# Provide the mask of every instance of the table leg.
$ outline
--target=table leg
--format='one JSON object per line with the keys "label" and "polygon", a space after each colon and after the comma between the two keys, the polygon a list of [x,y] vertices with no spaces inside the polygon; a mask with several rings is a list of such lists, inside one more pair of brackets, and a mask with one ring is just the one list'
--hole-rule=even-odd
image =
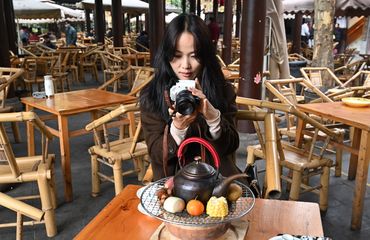
{"label": "table leg", "polygon": [[302,119],[298,118],[298,122],[297,124],[296,131],[295,146],[300,147],[302,146],[303,142],[303,131],[305,128],[305,123]]}
{"label": "table leg", "polygon": [[[358,155],[352,153],[350,156],[349,168],[348,173],[348,180],[354,180],[356,176],[356,171],[358,163],[359,156],[356,156]],[[352,148],[355,149],[359,149],[361,138],[361,129],[355,128],[354,127],[354,131],[352,141]]]}
{"label": "table leg", "polygon": [[364,202],[364,198],[366,191],[366,187],[370,157],[370,132],[363,130],[361,134],[361,139],[359,151],[357,171],[356,174],[355,189],[353,202],[352,206],[352,210],[351,229],[353,230],[357,230],[361,229]]}
{"label": "table leg", "polygon": [[[35,148],[34,133],[34,129],[33,124],[29,121],[28,120],[26,124],[27,128],[27,143],[28,155],[30,156],[34,156],[35,154]],[[26,105],[26,111],[32,111],[33,109],[33,107],[28,105]]]}
{"label": "table leg", "polygon": [[73,199],[72,182],[71,172],[70,153],[69,139],[68,120],[67,116],[58,116],[59,136],[60,144],[61,160],[61,164],[64,180],[65,185],[64,187],[65,201],[70,203]]}

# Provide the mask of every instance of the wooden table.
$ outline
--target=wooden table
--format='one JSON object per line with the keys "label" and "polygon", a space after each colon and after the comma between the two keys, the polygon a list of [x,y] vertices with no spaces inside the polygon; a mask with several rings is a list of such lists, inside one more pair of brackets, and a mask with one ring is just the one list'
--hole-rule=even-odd
{"label": "wooden table", "polygon": [[[340,102],[333,102],[329,103],[299,104],[298,109],[310,114],[314,114],[322,117],[328,119],[343,123],[350,126],[354,127],[354,134],[352,144],[353,146],[342,148],[351,152],[350,163],[348,175],[349,180],[356,178],[352,208],[351,229],[356,230],[361,228],[362,215],[363,213],[364,198],[366,191],[366,186],[370,156],[370,107],[360,108],[349,107]],[[301,119],[298,123],[297,131],[302,131],[304,124]],[[301,133],[297,132],[296,144],[301,144]]]}
{"label": "wooden table", "polygon": [[[73,197],[72,186],[71,167],[69,138],[88,133],[83,129],[71,131],[68,128],[68,117],[78,114],[87,112],[91,112],[93,120],[97,117],[96,110],[109,106],[124,103],[131,103],[135,101],[135,97],[110,92],[96,89],[88,89],[56,94],[52,97],[47,99],[38,99],[31,97],[22,98],[21,101],[26,107],[26,111],[30,111],[36,108],[49,113],[53,116],[42,119],[58,119],[58,130],[48,127],[52,134],[60,138],[61,164],[65,183],[64,186],[65,199],[67,202],[72,201]],[[27,122],[28,153],[30,156],[35,155],[34,136],[34,131],[33,126]]]}
{"label": "wooden table", "polygon": [[[318,204],[314,203],[287,201],[261,199],[257,199],[254,208],[243,218],[249,222],[249,229],[244,239],[267,239],[280,233],[299,234],[317,236],[323,236],[323,232],[319,208]],[[129,185],[118,195],[74,238],[75,240],[92,239],[149,239],[161,223],[160,220],[144,215],[137,210],[139,200],[136,196],[136,192],[141,186]]]}

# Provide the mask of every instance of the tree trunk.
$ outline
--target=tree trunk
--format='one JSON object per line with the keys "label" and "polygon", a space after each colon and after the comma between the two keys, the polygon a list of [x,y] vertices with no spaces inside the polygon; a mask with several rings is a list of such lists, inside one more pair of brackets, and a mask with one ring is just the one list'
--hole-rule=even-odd
{"label": "tree trunk", "polygon": [[[314,41],[313,58],[311,66],[316,67],[327,67],[331,69],[335,68],[334,67],[333,58],[333,27],[335,8],[336,0],[315,0],[314,26]],[[330,81],[323,81],[324,86],[332,86],[333,83]],[[324,78],[327,79],[332,79],[330,78]]]}

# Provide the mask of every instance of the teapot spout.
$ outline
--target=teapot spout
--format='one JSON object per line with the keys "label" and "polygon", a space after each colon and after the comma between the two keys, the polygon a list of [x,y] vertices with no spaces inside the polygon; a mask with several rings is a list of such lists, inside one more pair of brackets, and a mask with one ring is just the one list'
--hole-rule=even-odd
{"label": "teapot spout", "polygon": [[233,180],[244,177],[247,177],[247,175],[248,174],[242,173],[234,175],[233,175],[229,177],[222,179],[222,182],[221,182],[213,189],[212,196],[220,197],[222,196],[226,197],[229,185],[231,184]]}

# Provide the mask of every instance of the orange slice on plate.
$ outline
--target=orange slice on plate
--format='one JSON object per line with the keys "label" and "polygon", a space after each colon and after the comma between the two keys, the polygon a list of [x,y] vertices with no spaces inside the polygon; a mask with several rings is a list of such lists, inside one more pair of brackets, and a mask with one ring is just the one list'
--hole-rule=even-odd
{"label": "orange slice on plate", "polygon": [[359,97],[346,97],[341,99],[344,104],[349,106],[352,107],[365,107],[370,106],[370,99],[363,98]]}

